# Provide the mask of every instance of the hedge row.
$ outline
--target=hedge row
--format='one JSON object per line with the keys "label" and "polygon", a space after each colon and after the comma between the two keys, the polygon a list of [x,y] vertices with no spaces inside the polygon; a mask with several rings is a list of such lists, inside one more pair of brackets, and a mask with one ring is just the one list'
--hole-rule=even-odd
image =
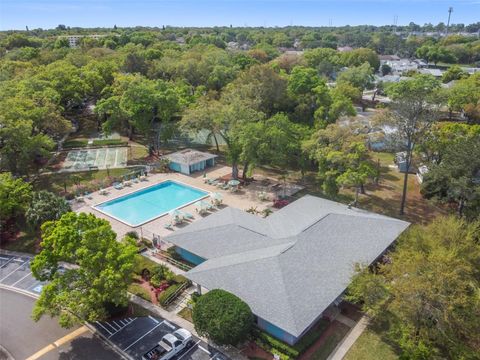
{"label": "hedge row", "polygon": [[175,277],[171,281],[175,283],[169,287],[164,291],[162,292],[158,298],[158,300],[161,306],[164,307],[169,306],[166,302],[172,294],[173,294],[182,286],[184,286],[184,284],[189,282],[189,280],[185,277],[181,275],[175,275]]}
{"label": "hedge row", "polygon": [[93,142],[93,146],[106,146],[111,145],[124,146],[128,145],[128,142],[120,139],[105,139],[101,140],[94,140]]}
{"label": "hedge row", "polygon": [[170,296],[176,292],[183,284],[174,284],[169,287],[164,291],[162,292],[158,298],[159,304],[163,307],[165,307],[169,305],[165,302],[168,300],[169,300]]}
{"label": "hedge row", "polygon": [[79,139],[75,140],[69,140],[65,141],[62,145],[62,148],[66,149],[67,148],[73,148],[86,147],[88,144],[88,140],[84,139]]}
{"label": "hedge row", "polygon": [[299,356],[300,352],[293,347],[277,339],[263,331],[257,328],[253,330],[255,340],[258,345],[267,351],[280,355],[282,360],[294,359]]}

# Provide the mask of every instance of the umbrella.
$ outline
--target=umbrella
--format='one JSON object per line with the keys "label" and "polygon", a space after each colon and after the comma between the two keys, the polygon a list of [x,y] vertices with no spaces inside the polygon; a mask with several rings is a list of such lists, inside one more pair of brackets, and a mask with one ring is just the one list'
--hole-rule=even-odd
{"label": "umbrella", "polygon": [[220,193],[216,192],[215,192],[211,194],[210,193],[210,197],[215,200],[222,200],[222,195]]}
{"label": "umbrella", "polygon": [[171,217],[175,218],[180,216],[181,214],[181,212],[180,211],[175,209],[175,210],[170,211],[169,214]]}
{"label": "umbrella", "polygon": [[194,204],[198,211],[199,210],[205,210],[208,206],[208,204],[206,202],[202,201],[198,201]]}
{"label": "umbrella", "polygon": [[235,179],[233,179],[229,181],[228,184],[228,185],[233,186],[238,186],[240,183],[240,181]]}

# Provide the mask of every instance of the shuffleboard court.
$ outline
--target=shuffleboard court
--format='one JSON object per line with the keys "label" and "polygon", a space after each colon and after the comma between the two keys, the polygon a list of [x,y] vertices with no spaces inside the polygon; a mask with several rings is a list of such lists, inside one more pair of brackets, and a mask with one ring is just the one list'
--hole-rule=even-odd
{"label": "shuffleboard court", "polygon": [[81,171],[88,170],[92,168],[100,169],[113,168],[119,168],[126,167],[127,163],[127,157],[128,147],[115,147],[113,148],[87,149],[81,150],[75,150],[69,151],[65,160],[61,171],[68,172]]}

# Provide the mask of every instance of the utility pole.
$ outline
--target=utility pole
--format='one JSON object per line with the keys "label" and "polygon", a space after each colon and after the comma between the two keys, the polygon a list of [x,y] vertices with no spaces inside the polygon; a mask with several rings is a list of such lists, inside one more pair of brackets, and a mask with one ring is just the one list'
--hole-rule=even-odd
{"label": "utility pole", "polygon": [[453,7],[449,7],[448,14],[449,12],[448,19],[446,29],[446,35],[448,35],[449,28],[450,22],[451,14],[453,11]]}
{"label": "utility pole", "polygon": [[393,24],[394,24],[393,31],[395,33],[396,33],[398,21],[398,15],[394,15]]}

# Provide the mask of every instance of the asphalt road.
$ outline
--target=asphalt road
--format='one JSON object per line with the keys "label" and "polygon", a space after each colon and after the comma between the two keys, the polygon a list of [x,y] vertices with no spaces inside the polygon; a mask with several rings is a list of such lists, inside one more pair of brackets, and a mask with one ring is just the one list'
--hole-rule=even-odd
{"label": "asphalt road", "polygon": [[[85,359],[117,359],[121,357],[107,346],[103,341],[92,335],[89,330],[67,342],[65,337],[77,328],[65,330],[59,326],[56,319],[44,317],[37,323],[30,318],[35,299],[28,296],[4,289],[0,289],[0,344],[10,352],[15,359],[26,359],[49,345],[51,349],[39,358],[44,359],[74,359],[78,360]],[[51,344],[63,338],[58,347]]]}

